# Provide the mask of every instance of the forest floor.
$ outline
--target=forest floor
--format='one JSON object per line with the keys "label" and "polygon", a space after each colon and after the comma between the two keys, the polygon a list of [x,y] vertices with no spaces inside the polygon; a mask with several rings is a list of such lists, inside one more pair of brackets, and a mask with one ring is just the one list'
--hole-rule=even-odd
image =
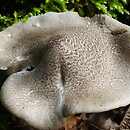
{"label": "forest floor", "polygon": [[[119,126],[119,125],[123,118],[128,108],[128,106],[126,107],[120,108],[113,110],[101,113],[94,113],[88,114],[84,113],[75,115],[71,115],[71,116],[65,118],[64,120],[65,120],[61,127],[57,130],[109,130],[111,126],[112,128]],[[10,114],[1,104],[0,107],[0,130],[38,130],[29,126],[25,123],[19,119],[15,117],[16,116]]]}

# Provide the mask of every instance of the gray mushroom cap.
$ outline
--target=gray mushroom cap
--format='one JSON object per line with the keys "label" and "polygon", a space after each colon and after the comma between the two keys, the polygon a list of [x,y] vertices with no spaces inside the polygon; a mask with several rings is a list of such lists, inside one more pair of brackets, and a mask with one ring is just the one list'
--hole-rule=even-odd
{"label": "gray mushroom cap", "polygon": [[[56,30],[63,29],[63,30],[72,26],[82,26],[87,24],[87,22],[82,18],[81,18],[75,13],[68,12],[67,14],[63,13],[59,14],[50,12],[42,16],[34,16],[29,19],[28,23],[21,23],[15,24],[1,32],[0,33],[0,68],[1,70],[5,70],[9,69],[11,71],[10,73],[16,72],[29,65],[33,65],[35,66],[40,63],[38,62],[41,60],[41,56],[44,50],[47,40],[54,34]],[[69,18],[69,23],[68,21]]]}
{"label": "gray mushroom cap", "polygon": [[[89,113],[106,111],[120,107],[130,104],[130,50],[129,45],[130,27],[119,22],[106,15],[98,15],[90,19],[88,18],[82,18],[75,14],[68,12],[70,13],[48,13],[42,16],[34,17],[34,20],[36,23],[42,21],[41,24],[35,24],[42,27],[39,30],[31,28],[31,33],[34,36],[42,36],[38,39],[44,39],[44,36],[47,36],[47,40],[43,40],[42,49],[44,44],[44,51],[38,65],[33,71],[29,72],[25,71],[17,72],[9,76],[9,77],[4,83],[2,87],[1,93],[1,98],[4,104],[8,109],[19,117],[23,119],[33,126],[39,128],[47,129],[52,128],[61,121],[61,120],[65,113],[66,115],[84,112]],[[46,24],[46,20],[50,21],[51,18],[56,19],[56,26]],[[30,26],[31,21],[26,25]],[[47,28],[44,28],[44,21]],[[63,25],[65,26],[60,26],[60,22]],[[30,37],[30,35],[26,35],[26,37]],[[50,30],[50,27],[54,29]],[[30,42],[27,43],[32,45]],[[35,52],[38,53],[38,50]]]}

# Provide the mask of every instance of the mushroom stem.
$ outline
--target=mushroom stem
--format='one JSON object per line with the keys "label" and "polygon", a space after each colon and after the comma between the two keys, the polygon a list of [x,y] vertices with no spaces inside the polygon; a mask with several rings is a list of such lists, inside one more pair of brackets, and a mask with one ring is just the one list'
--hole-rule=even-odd
{"label": "mushroom stem", "polygon": [[129,107],[120,125],[120,130],[128,129],[129,130],[130,128],[130,105]]}

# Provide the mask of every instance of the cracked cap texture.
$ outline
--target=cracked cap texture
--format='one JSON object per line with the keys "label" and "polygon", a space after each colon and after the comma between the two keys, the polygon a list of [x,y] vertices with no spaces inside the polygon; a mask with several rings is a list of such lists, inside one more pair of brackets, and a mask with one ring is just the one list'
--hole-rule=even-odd
{"label": "cracked cap texture", "polygon": [[[62,120],[63,116],[66,115],[85,112],[88,113],[97,112],[101,112],[109,110],[130,104],[130,31],[130,27],[121,23],[106,15],[97,15],[91,18],[82,18],[75,13],[69,12],[64,13],[47,13],[42,16],[31,17],[29,23],[25,24],[20,23],[9,28],[2,32],[1,31],[0,38],[5,37],[6,45],[2,43],[0,49],[6,48],[10,51],[4,50],[4,57],[0,56],[1,60],[1,64],[7,63],[8,59],[15,59],[15,64],[22,69],[29,64],[34,64],[37,66],[31,71],[23,70],[18,73],[13,62],[8,62],[9,66],[13,69],[12,73],[3,84],[1,92],[2,92],[1,96],[3,104],[13,113],[26,121],[32,126],[43,129],[48,129],[57,127]],[[13,43],[4,36],[7,34],[12,34],[7,38],[12,38]],[[15,44],[15,49],[14,53],[12,48]],[[24,66],[20,66],[22,59]]]}

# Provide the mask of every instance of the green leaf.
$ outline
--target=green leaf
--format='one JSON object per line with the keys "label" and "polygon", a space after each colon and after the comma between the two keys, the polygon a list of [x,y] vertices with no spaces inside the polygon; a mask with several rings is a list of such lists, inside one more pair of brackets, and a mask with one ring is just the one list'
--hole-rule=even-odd
{"label": "green leaf", "polygon": [[107,13],[107,8],[104,4],[96,3],[96,7],[101,11],[104,13]]}
{"label": "green leaf", "polygon": [[32,11],[33,15],[37,15],[41,13],[41,9],[39,8],[34,7],[33,9],[33,13]]}
{"label": "green leaf", "polygon": [[120,0],[125,4],[127,4],[127,0]]}
{"label": "green leaf", "polygon": [[112,1],[110,4],[110,10],[117,10],[119,13],[124,14],[124,10],[125,10],[123,5],[122,4],[122,3],[116,1]]}

